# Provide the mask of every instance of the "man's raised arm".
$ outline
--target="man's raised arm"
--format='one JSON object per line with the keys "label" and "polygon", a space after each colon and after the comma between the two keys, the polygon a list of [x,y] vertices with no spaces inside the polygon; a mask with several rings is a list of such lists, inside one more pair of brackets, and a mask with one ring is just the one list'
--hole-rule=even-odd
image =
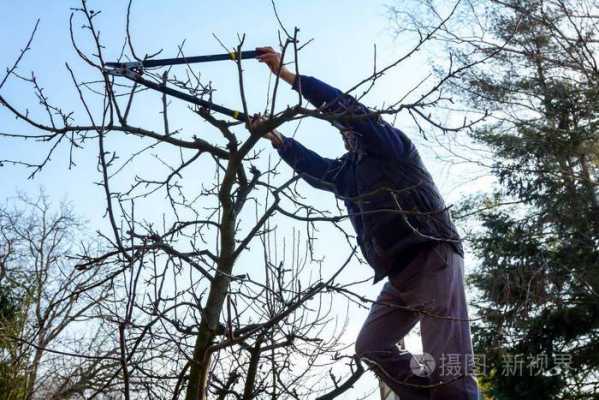
{"label": "man's raised arm", "polygon": [[341,123],[349,129],[358,133],[358,138],[364,150],[388,158],[403,158],[410,154],[415,148],[411,141],[403,132],[384,121],[380,116],[373,113],[365,106],[349,95],[345,94],[340,90],[325,83],[313,77],[295,74],[282,65],[280,55],[270,47],[256,48],[260,53],[258,60],[266,64],[274,74],[279,73],[280,78],[290,84],[294,90],[298,91],[314,106],[324,113],[339,116]]}

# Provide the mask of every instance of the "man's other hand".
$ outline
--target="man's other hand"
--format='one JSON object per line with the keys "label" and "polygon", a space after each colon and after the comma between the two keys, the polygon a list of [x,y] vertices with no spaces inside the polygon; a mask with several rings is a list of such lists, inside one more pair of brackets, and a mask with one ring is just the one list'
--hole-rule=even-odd
{"label": "man's other hand", "polygon": [[[266,133],[263,137],[266,139],[270,140],[273,147],[277,148],[283,144],[283,138],[282,134],[275,130],[273,130]],[[264,122],[264,118],[258,114],[252,117],[250,124],[252,129],[256,127],[263,122]]]}

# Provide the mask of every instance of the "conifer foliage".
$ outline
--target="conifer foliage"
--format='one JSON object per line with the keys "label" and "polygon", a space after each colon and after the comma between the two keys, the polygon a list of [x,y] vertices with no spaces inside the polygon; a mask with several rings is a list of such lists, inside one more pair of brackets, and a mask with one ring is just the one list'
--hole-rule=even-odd
{"label": "conifer foliage", "polygon": [[481,264],[470,280],[478,290],[475,302],[481,318],[474,326],[475,350],[487,373],[483,379],[489,394],[498,399],[597,399],[599,360],[599,205],[597,184],[599,169],[599,135],[597,128],[599,113],[599,73],[597,59],[598,8],[594,1],[573,1],[509,0],[485,2],[485,14],[489,22],[487,36],[477,42],[478,50],[488,53],[498,49],[493,43],[502,43],[502,50],[484,67],[468,71],[458,89],[476,109],[490,111],[494,117],[473,132],[473,138],[491,149],[494,156],[491,167],[498,184],[493,195],[464,203],[462,211],[483,210],[474,214],[483,227],[469,239]]}

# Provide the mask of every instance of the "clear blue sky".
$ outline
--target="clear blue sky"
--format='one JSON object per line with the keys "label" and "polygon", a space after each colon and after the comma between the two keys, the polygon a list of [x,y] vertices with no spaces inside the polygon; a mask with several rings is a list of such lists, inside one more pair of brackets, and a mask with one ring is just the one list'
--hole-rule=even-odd
{"label": "clear blue sky", "polygon": [[[299,26],[301,40],[315,39],[302,53],[300,60],[301,71],[316,76],[341,88],[347,88],[372,71],[373,45],[377,43],[379,66],[399,55],[402,45],[392,40],[383,3],[352,1],[342,3],[315,1],[281,1],[278,7],[282,19],[288,27]],[[237,34],[246,34],[247,48],[277,43],[277,26],[269,0],[251,2],[238,1],[216,2],[177,1],[138,1],[133,4],[132,27],[133,39],[138,53],[152,53],[162,48],[164,57],[175,56],[177,45],[186,38],[185,52],[190,55],[221,52],[221,47],[211,34],[217,35],[227,46],[237,45]],[[67,110],[75,110],[77,120],[87,122],[64,64],[68,62],[81,77],[94,78],[93,72],[78,59],[70,43],[68,27],[70,8],[80,5],[75,1],[28,1],[4,3],[1,31],[5,39],[0,44],[2,67],[10,65],[24,44],[36,19],[41,18],[39,30],[30,52],[20,65],[19,73],[29,76],[32,69],[51,101]],[[34,184],[43,184],[51,194],[73,193],[82,182],[72,171],[60,185],[47,185],[65,174],[66,159],[55,157],[52,164],[32,182],[22,182],[27,173],[23,170],[0,170],[4,190],[24,189]],[[107,58],[119,55],[124,36],[126,2],[90,2],[89,8],[103,11],[96,22],[101,32]],[[232,106],[239,106],[235,66],[222,64],[202,65],[201,72],[218,89],[215,101]],[[418,72],[412,65],[390,73],[373,92],[368,101],[377,105],[399,98],[403,90],[418,80]],[[269,76],[263,66],[248,61],[245,74],[250,106],[258,111],[263,106]],[[319,144],[325,154],[333,156],[342,152],[341,144],[326,125],[315,124],[307,126],[301,138],[309,144],[313,138],[327,141]],[[9,83],[1,90],[4,96],[16,104],[28,107],[32,115],[42,115],[29,88],[21,83]],[[38,159],[39,151],[31,146],[19,146],[3,141],[1,157]],[[171,118],[173,126],[193,129],[194,118],[184,111]],[[3,130],[15,126],[9,114],[0,113]],[[74,24],[76,33],[83,43],[90,43],[79,28],[82,22],[79,18]],[[84,161],[76,154],[77,162]],[[29,129],[19,124],[18,129]]]}
{"label": "clear blue sky", "polygon": [[[379,68],[400,56],[410,44],[392,35],[384,2],[366,2],[353,0],[343,2],[303,1],[279,1],[278,8],[281,18],[287,27],[299,26],[301,41],[313,40],[300,55],[300,69],[345,90],[372,72],[373,65],[373,45],[377,45],[377,63]],[[175,56],[178,44],[186,39],[185,50],[188,55],[211,54],[222,50],[212,34],[216,35],[229,47],[237,45],[237,35],[246,33],[246,48],[264,45],[276,45],[278,26],[269,0],[251,2],[235,1],[135,1],[132,12],[132,35],[138,54],[151,53],[164,48],[163,57]],[[50,101],[64,109],[75,111],[74,118],[82,123],[88,122],[65,66],[65,61],[70,64],[81,79],[97,79],[97,74],[79,60],[70,43],[68,27],[70,8],[80,6],[78,1],[51,1],[32,0],[24,2],[9,1],[4,4],[0,32],[6,40],[0,41],[0,69],[11,65],[26,41],[37,17],[41,19],[39,29],[31,49],[17,71],[28,77],[33,70]],[[74,156],[79,168],[67,172],[66,146],[56,154],[49,165],[30,182],[25,179],[30,172],[22,168],[0,168],[1,199],[18,190],[30,191],[32,187],[44,186],[53,198],[66,196],[78,204],[102,207],[96,200],[99,190],[92,182],[96,176],[95,166],[96,156],[91,142],[87,148],[94,151],[77,151]],[[419,56],[386,74],[366,98],[365,103],[378,106],[398,100],[408,89],[431,71],[431,53]],[[125,32],[126,1],[88,1],[89,8],[103,11],[95,22],[100,30],[106,58],[115,58],[120,52]],[[226,63],[202,64],[200,72],[217,87],[215,102],[240,108],[235,66]],[[299,132],[301,141],[324,155],[334,157],[343,151],[338,135],[326,124],[316,121],[306,121]],[[246,63],[246,85],[251,110],[261,111],[265,101],[269,75],[264,67],[253,60]],[[13,80],[2,87],[2,94],[11,102],[47,121],[29,86]],[[20,141],[1,140],[0,159],[40,160],[46,147]],[[210,137],[212,132],[199,131],[197,119],[179,102],[175,101],[171,113],[171,127]],[[136,103],[135,112],[144,118],[139,124],[158,129],[160,121],[158,96],[144,98],[144,104]],[[7,112],[0,110],[0,127],[2,131],[32,132],[31,128],[18,122]],[[420,140],[407,115],[400,114],[397,123],[416,141]],[[76,34],[85,49],[89,49],[89,39],[81,29],[82,19],[76,19],[74,25]],[[278,105],[296,100],[284,86],[280,92]],[[431,160],[428,167],[440,175],[447,172]],[[446,178],[437,180],[443,186],[451,187]],[[283,132],[291,132],[294,127],[282,127]],[[425,159],[431,154],[423,150]],[[90,219],[95,217],[85,210]]]}
{"label": "clear blue sky", "polygon": [[[301,42],[314,39],[300,55],[300,71],[313,75],[344,90],[373,72],[373,44],[377,45],[379,67],[399,57],[408,46],[400,38],[393,38],[383,1],[341,1],[278,1],[279,16],[288,28],[299,27]],[[270,0],[242,1],[146,1],[136,0],[132,12],[132,37],[138,54],[151,53],[164,48],[162,57],[176,56],[177,45],[186,39],[185,50],[189,56],[223,52],[212,33],[230,47],[237,45],[237,35],[246,33],[246,49],[267,45],[276,46],[278,25],[275,19]],[[68,25],[70,7],[79,7],[79,1],[4,1],[0,23],[0,68],[10,67],[24,45],[37,18],[42,19],[31,50],[20,65],[18,72],[26,76],[33,70],[50,101],[65,110],[75,110],[75,119],[84,125],[88,122],[65,66],[67,61],[82,79],[97,79],[97,75],[77,57],[70,43]],[[106,229],[105,202],[101,188],[94,183],[100,178],[96,168],[97,144],[92,140],[86,148],[75,152],[76,168],[68,170],[68,147],[61,147],[51,161],[33,180],[27,180],[28,170],[8,165],[0,168],[0,200],[19,192],[35,193],[41,185],[54,200],[69,199],[80,215],[89,220],[91,229]],[[431,71],[429,52],[386,74],[364,101],[376,106],[397,101],[408,89]],[[107,58],[116,58],[120,52],[125,32],[126,1],[88,1],[89,8],[103,11],[96,21]],[[200,66],[203,76],[217,87],[215,102],[234,107],[240,107],[235,66],[231,62]],[[296,137],[306,145],[329,157],[339,156],[344,150],[335,129],[319,121],[304,121]],[[269,77],[266,68],[252,60],[244,64],[250,110],[260,111],[264,105]],[[171,107],[171,128],[208,138],[217,138],[183,104],[175,100]],[[0,138],[0,159],[40,160],[48,146],[23,141]],[[21,82],[11,81],[1,89],[2,95],[22,110],[28,108],[31,115],[46,120],[29,87]],[[156,95],[145,95],[135,105],[134,117],[139,125],[160,130],[160,98]],[[454,184],[444,166],[435,162],[431,154],[424,152],[424,156],[443,191],[447,192]],[[7,111],[0,108],[0,132],[34,133],[33,129],[15,120]],[[108,150],[134,150],[140,148],[139,144],[112,136],[107,141]],[[346,252],[329,243],[319,248],[325,249],[328,262],[338,266]],[[157,168],[157,161],[146,159],[128,172],[130,176]],[[349,340],[357,331],[366,311],[357,309],[348,329]],[[313,203],[334,204],[330,195],[307,189]],[[398,124],[417,142],[421,141],[404,115],[399,115]],[[89,49],[89,41],[79,19],[73,24],[84,48]],[[278,103],[280,107],[296,99],[287,87],[282,87]],[[362,288],[369,296],[374,297],[380,286]],[[277,154],[265,143],[260,146],[276,160]],[[291,133],[296,125],[281,127],[284,133]],[[365,266],[354,266],[361,269],[359,276],[368,276]],[[155,203],[143,210],[151,215],[152,207],[161,207]],[[291,171],[282,167],[282,173],[290,177]],[[195,180],[206,178],[199,170]]]}

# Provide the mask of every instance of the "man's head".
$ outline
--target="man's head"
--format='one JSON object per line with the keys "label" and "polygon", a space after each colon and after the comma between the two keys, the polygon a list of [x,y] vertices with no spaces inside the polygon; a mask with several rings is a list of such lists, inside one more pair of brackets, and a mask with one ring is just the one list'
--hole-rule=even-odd
{"label": "man's head", "polygon": [[331,123],[334,127],[338,129],[342,136],[346,150],[350,151],[357,151],[357,134],[352,128],[341,123],[336,121],[332,121]]}

